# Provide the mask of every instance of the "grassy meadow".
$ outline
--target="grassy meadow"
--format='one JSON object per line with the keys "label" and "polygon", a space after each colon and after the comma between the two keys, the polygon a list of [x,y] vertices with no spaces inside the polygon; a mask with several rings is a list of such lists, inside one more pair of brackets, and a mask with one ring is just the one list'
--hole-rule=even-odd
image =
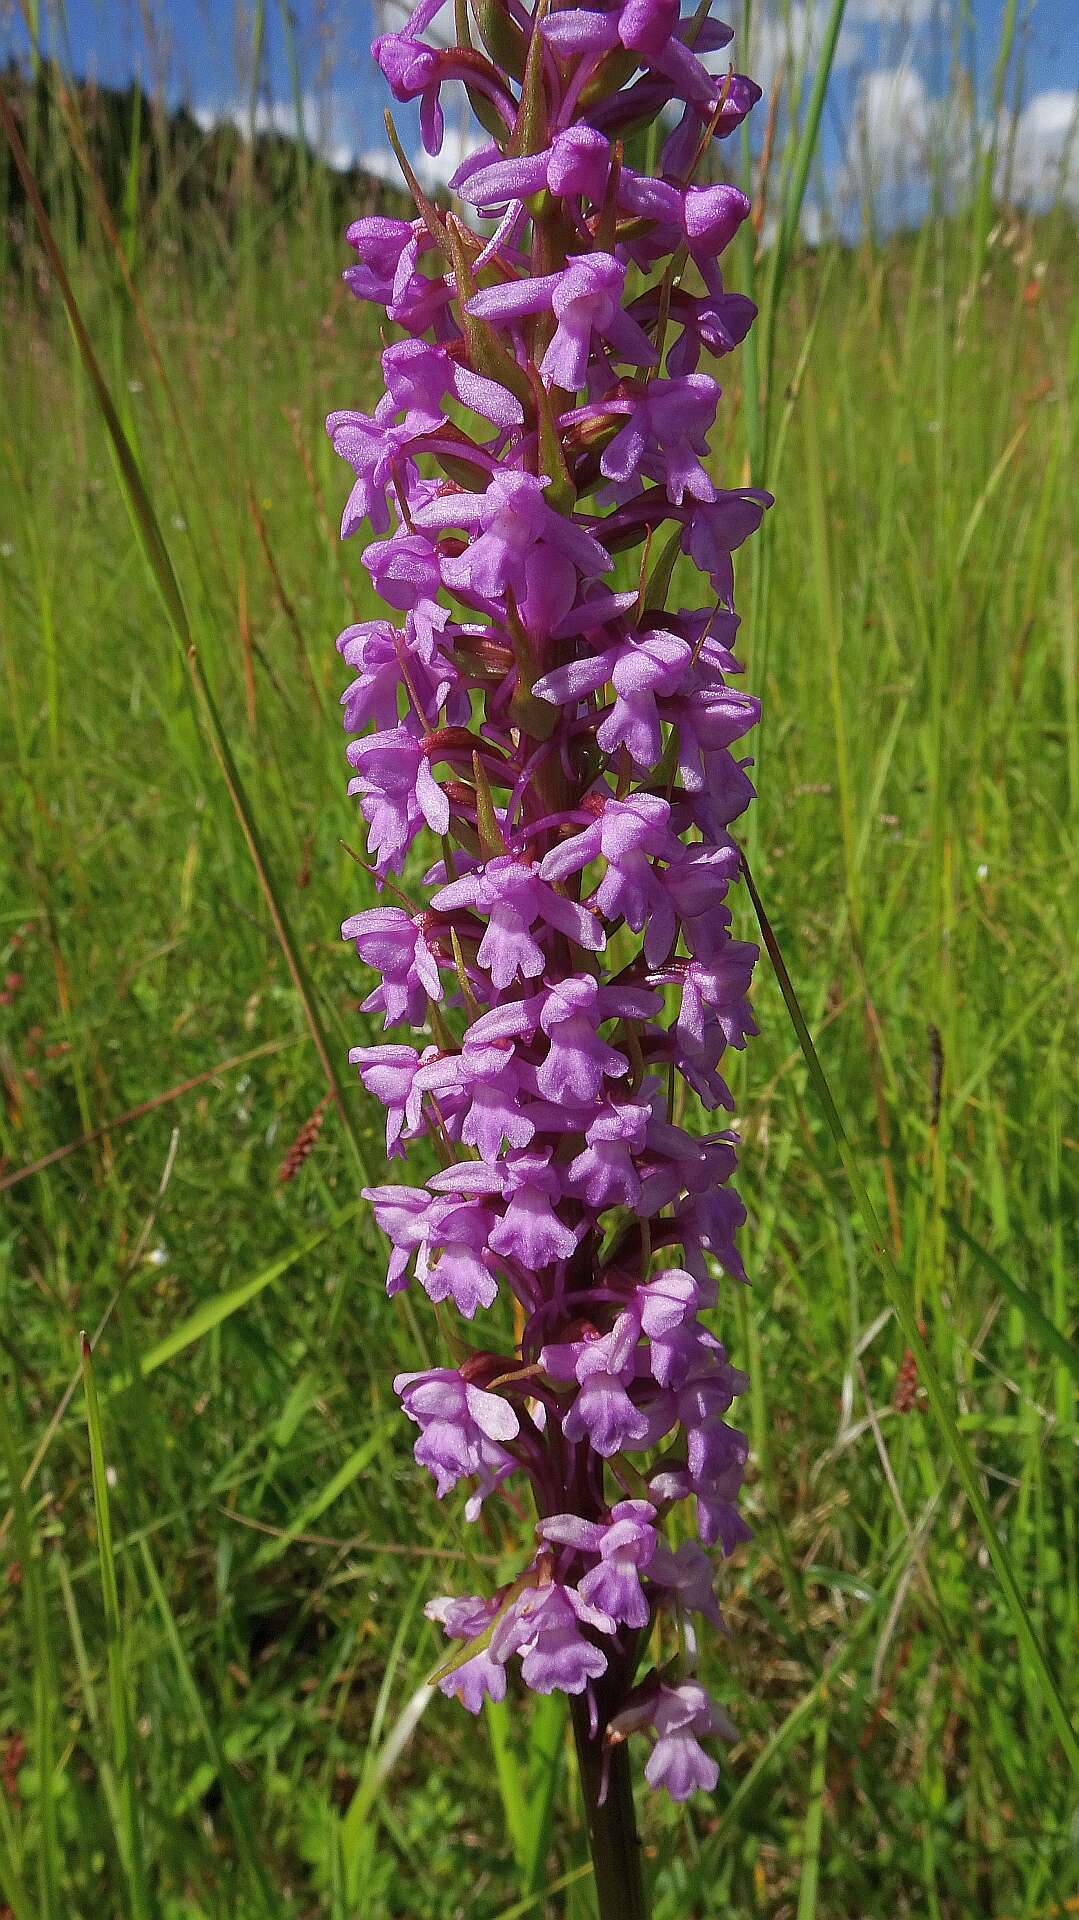
{"label": "grassy meadow", "polygon": [[[190,660],[169,624],[84,365],[26,210],[6,226],[0,351],[0,860],[0,1909],[18,1920],[368,1920],[592,1915],[587,1848],[561,1707],[514,1701],[477,1723],[424,1687],[441,1640],[421,1610],[436,1592],[480,1589],[515,1570],[529,1513],[492,1503],[474,1530],[416,1468],[390,1379],[439,1355],[441,1332],[422,1295],[386,1302],[379,1238],[357,1194],[384,1164],[379,1115],[343,1065],[348,1044],[375,1037],[361,968],[335,928],[373,897],[345,784],[337,629],[371,610],[356,552],[335,536],[346,481],[320,428],[328,408],[375,401],[377,333],[341,285],[343,213],[317,165],[277,196],[245,175],[242,147],[220,198],[184,213],[171,176],[117,215],[117,250],[74,193],[80,166],[57,123],[31,151],[88,336],[154,507],[189,622]],[[1075,1317],[1077,808],[1075,497],[1079,248],[1063,221],[930,222],[918,235],[791,257],[776,293],[773,364],[728,360],[715,472],[741,481],[750,444],[778,504],[739,573],[748,681],[766,699],[749,857],[975,1482],[1001,1536],[1038,1645],[1074,1713],[1079,1619]],[[742,1731],[712,1803],[639,1802],[657,1920],[1041,1919],[1077,1909],[1078,1805],[1043,1677],[995,1570],[888,1296],[770,966],[755,989],[762,1035],[737,1066],[749,1292],[725,1292],[715,1324],[751,1376],[748,1514],[756,1535],[723,1575],[730,1639],[708,1647],[704,1672]],[[741,890],[736,930],[754,938],[753,908]]]}

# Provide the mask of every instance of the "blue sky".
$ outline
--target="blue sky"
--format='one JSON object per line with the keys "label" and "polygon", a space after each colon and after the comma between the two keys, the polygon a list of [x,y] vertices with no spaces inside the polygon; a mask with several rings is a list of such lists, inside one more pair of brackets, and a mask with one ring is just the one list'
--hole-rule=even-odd
{"label": "blue sky", "polygon": [[[900,213],[905,181],[924,180],[928,150],[957,158],[969,150],[970,120],[960,68],[972,74],[978,115],[984,126],[1005,0],[850,0],[827,108],[823,152],[827,194],[853,197],[868,184]],[[73,71],[123,83],[136,72],[199,110],[204,119],[240,112],[249,95],[252,5],[218,6],[205,0],[68,0],[66,40],[54,39],[54,48]],[[1079,212],[1079,3],[1075,0],[1020,0],[1020,25],[1007,88],[1007,105],[1021,110],[1013,138],[1012,184],[1016,197],[1034,204],[1060,192]],[[292,13],[307,127],[339,162],[352,155],[377,163],[385,153],[381,114],[388,97],[369,60],[373,0],[293,0]],[[735,63],[766,83],[780,57],[807,45],[810,59],[824,23],[825,0],[757,0],[749,58],[736,39]],[[262,116],[289,125],[292,94],[282,4],[267,0],[261,83]],[[16,21],[0,26],[0,52],[26,53],[25,35]],[[728,15],[737,27],[741,1]]]}

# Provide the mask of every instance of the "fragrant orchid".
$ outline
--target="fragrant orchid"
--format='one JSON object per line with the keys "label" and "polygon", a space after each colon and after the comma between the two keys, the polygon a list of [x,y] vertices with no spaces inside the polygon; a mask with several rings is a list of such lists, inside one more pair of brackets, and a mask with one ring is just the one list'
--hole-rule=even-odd
{"label": "fragrant orchid", "polygon": [[[739,344],[754,317],[751,301],[726,290],[718,261],[750,209],[736,187],[692,182],[695,164],[745,117],[759,89],[705,64],[731,31],[668,0],[548,8],[485,0],[473,9],[484,48],[426,40],[440,0],[423,0],[405,29],[377,41],[375,55],[397,99],[416,100],[428,152],[442,144],[442,87],[463,82],[489,136],[453,176],[458,199],[496,226],[481,233],[416,190],[417,218],[356,221],[347,284],[404,335],[383,349],[384,394],[372,413],[334,412],[329,436],[353,475],[341,531],[370,527],[362,559],[378,594],[399,617],[349,627],[338,645],[356,677],[343,697],[348,729],[375,728],[348,748],[375,878],[394,900],[346,920],[343,933],[379,978],[363,1007],[423,1037],[357,1047],[350,1058],[386,1111],[389,1154],[428,1137],[444,1163],[422,1186],[378,1186],[368,1195],[392,1249],[388,1282],[455,1305],[475,1342],[459,1364],[401,1376],[395,1384],[440,1497],[468,1481],[471,1514],[513,1474],[531,1482],[539,1520],[521,1573],[501,1592],[430,1603],[454,1650],[438,1683],[473,1712],[504,1695],[510,1661],[533,1690],[567,1692],[578,1702],[577,1737],[615,1768],[630,1731],[652,1729],[647,1779],[679,1799],[716,1783],[716,1763],[700,1742],[734,1729],[692,1676],[696,1616],[720,1624],[707,1545],[729,1552],[746,1533],[736,1507],[747,1441],[725,1417],[746,1383],[702,1318],[717,1302],[716,1267],[744,1279],[734,1237],[745,1213],[731,1186],[736,1136],[686,1130],[675,1088],[684,1080],[707,1110],[731,1106],[722,1057],[756,1031],[747,998],[757,948],[733,936],[730,900],[742,859],[728,829],[754,795],[739,743],[760,717],[757,701],[736,689],[732,554],[760,523],[769,495],[717,486],[707,454],[721,387],[698,363]],[[626,166],[623,135],[663,116],[668,126],[657,179]],[[640,1677],[650,1627],[661,1614],[674,1661]],[[679,553],[706,577],[697,606],[671,596]],[[502,1295],[516,1303],[515,1350],[482,1319]],[[688,1501],[701,1541],[664,1539],[669,1514]]]}

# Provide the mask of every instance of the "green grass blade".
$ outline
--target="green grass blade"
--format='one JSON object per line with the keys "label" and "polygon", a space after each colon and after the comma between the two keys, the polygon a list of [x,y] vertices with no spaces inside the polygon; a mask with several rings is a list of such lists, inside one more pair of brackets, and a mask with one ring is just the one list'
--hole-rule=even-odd
{"label": "green grass blade", "polygon": [[0,1386],[0,1450],[7,1475],[14,1520],[14,1539],[22,1576],[23,1600],[31,1658],[34,1713],[34,1740],[40,1837],[38,1855],[38,1894],[40,1920],[61,1920],[65,1910],[60,1888],[60,1855],[56,1808],[57,1722],[57,1689],[53,1651],[49,1633],[41,1553],[33,1534],[21,1482],[21,1473],[8,1400],[10,1389],[5,1381]]}
{"label": "green grass blade", "polygon": [[142,101],[143,97],[141,80],[133,86],[133,105],[131,135],[123,197],[121,233],[121,245],[129,272],[133,273],[135,268],[139,226]]}
{"label": "green grass blade", "polygon": [[299,947],[267,859],[260,832],[203,666],[181,591],[150,496],[104,379],[10,108],[0,90],[0,118],[46,254],[60,290],[80,358],[104,421],[125,501],[133,527],[191,678],[208,731],[211,746],[232,802],[321,1065],[361,1175],[366,1181],[372,1178],[363,1141],[328,1044],[325,1028]]}
{"label": "green grass blade", "polygon": [[86,1333],[80,1335],[81,1366],[86,1406],[106,1641],[106,1658],[114,1772],[117,1789],[120,1825],[117,1837],[128,1885],[132,1920],[145,1920],[152,1910],[146,1879],[134,1752],[129,1675],[114,1556],[109,1495],[99,1402],[93,1372],[91,1343]]}
{"label": "green grass blade", "polygon": [[965,1246],[1021,1314],[1033,1341],[1047,1356],[1052,1356],[1062,1363],[1079,1385],[1079,1347],[1064,1334],[1045,1313],[1031,1294],[1012,1277],[995,1257],[968,1232],[954,1214],[946,1211],[944,1217],[950,1229]]}
{"label": "green grass blade", "polygon": [[[340,1847],[348,1901],[357,1903],[364,1880],[364,1868],[371,1856],[377,1830],[378,1796],[402,1746],[393,1729],[383,1742],[382,1729],[389,1704],[390,1695],[414,1616],[428,1587],[429,1573],[423,1568],[417,1578],[401,1615],[387,1659],[371,1719],[368,1744],[360,1780],[340,1824]],[[412,1696],[412,1711],[421,1711],[432,1694],[424,1683]],[[407,1739],[413,1723],[406,1706],[403,1730]]]}
{"label": "green grass blade", "polygon": [[192,1721],[201,1736],[228,1814],[237,1853],[256,1903],[256,1911],[269,1920],[278,1920],[284,1910],[272,1891],[252,1838],[257,1831],[254,1813],[236,1773],[228,1759],[209,1716],[204,1689],[196,1679],[184,1647],[179,1627],[147,1542],[143,1539],[138,1542],[143,1567],[173,1661],[177,1678]]}
{"label": "green grass blade", "polygon": [[793,985],[748,865],[744,862],[743,871],[760,927],[811,1081],[823,1111],[904,1338],[913,1355],[943,1441],[975,1517],[1012,1616],[1018,1638],[1033,1669],[1068,1763],[1079,1781],[1079,1741],[1055,1677],[1034,1627],[1008,1551],[997,1529],[939,1375],[920,1332],[911,1296],[895,1265],[812,1040]]}
{"label": "green grass blade", "polygon": [[763,426],[756,439],[760,452],[762,470],[766,469],[769,447],[770,403],[780,299],[797,236],[812,162],[817,148],[826,93],[845,13],[846,0],[832,0],[804,121],[787,178],[783,204],[769,271],[764,312],[764,351],[762,356],[765,390]]}
{"label": "green grass blade", "polygon": [[562,1773],[567,1737],[567,1720],[564,1702],[557,1693],[538,1699],[532,1717],[529,1736],[529,1773],[534,1782],[529,1810],[531,1840],[526,1883],[529,1890],[535,1893],[541,1886],[552,1839],[555,1804]]}
{"label": "green grass blade", "polygon": [[[366,1203],[358,1200],[338,1214],[326,1225],[246,1280],[206,1301],[191,1315],[139,1358],[138,1375],[145,1378],[167,1364],[247,1305],[299,1261],[305,1258],[329,1237],[361,1212]],[[123,1393],[131,1383],[119,1379],[109,1391],[114,1394]]]}
{"label": "green grass blade", "polygon": [[518,1869],[526,1886],[532,1886],[528,1876],[530,1861],[529,1802],[523,1770],[518,1759],[511,1736],[509,1707],[506,1702],[487,1699],[484,1703],[484,1715],[489,1736],[496,1780],[506,1828]]}
{"label": "green grass blade", "polygon": [[802,1864],[796,1920],[815,1920],[818,1893],[829,1726],[829,1714],[826,1704],[816,1724],[809,1784],[809,1797],[803,1835]]}
{"label": "green grass blade", "polygon": [[832,0],[818,56],[804,123],[794,157],[783,208],[777,254],[782,259],[777,289],[780,285],[796,240],[811,167],[817,148],[826,95],[845,14],[846,0]]}
{"label": "green grass blade", "polygon": [[336,1501],[345,1490],[357,1480],[377,1454],[388,1436],[399,1423],[397,1414],[386,1417],[348,1457],[330,1480],[313,1499],[306,1503],[296,1517],[280,1535],[268,1540],[255,1556],[253,1566],[260,1569],[272,1563],[284,1554],[297,1536],[307,1531]]}

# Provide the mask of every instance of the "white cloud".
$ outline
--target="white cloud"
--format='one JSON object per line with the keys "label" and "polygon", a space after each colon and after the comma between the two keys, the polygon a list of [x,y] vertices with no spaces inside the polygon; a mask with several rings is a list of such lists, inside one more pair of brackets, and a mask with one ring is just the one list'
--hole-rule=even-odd
{"label": "white cloud", "polygon": [[[429,155],[417,139],[408,157],[421,186],[430,192],[447,187],[450,179],[465,158],[490,142],[490,135],[474,120],[464,87],[458,81],[451,81],[442,88],[441,102],[445,118],[445,131],[441,152],[436,156]],[[387,145],[365,149],[360,158],[360,165],[377,177],[399,187],[405,185],[396,159]],[[408,153],[408,135],[401,127],[402,143]]]}
{"label": "white cloud", "polygon": [[[345,135],[341,124],[340,103],[335,95],[319,96],[309,93],[302,96],[301,113],[298,117],[293,101],[257,101],[254,114],[255,134],[270,132],[291,138],[297,137],[301,123],[304,137],[328,167],[342,172],[354,164],[355,146]],[[191,108],[192,116],[203,131],[208,133],[219,125],[230,124],[246,137],[251,127],[251,104],[234,99],[221,104],[197,103]]]}
{"label": "white cloud", "polygon": [[1053,88],[1031,99],[1015,120],[1007,120],[1002,127],[999,142],[996,186],[1000,196],[1041,211],[1059,200],[1079,214],[1079,92]]}
{"label": "white cloud", "polygon": [[[851,129],[836,186],[841,197],[858,196],[884,206],[893,217],[924,212],[926,190],[932,182],[952,205],[974,178],[978,142],[969,109],[955,95],[932,99],[921,74],[909,64],[867,72],[860,79]],[[1005,117],[998,130],[994,187],[998,198],[1039,211],[1059,201],[1079,213],[1079,92],[1056,88],[1033,97],[1015,119]],[[979,129],[982,145],[988,137],[988,128]]]}
{"label": "white cloud", "polygon": [[913,154],[915,159],[929,132],[930,118],[928,93],[922,76],[909,66],[869,71],[860,78],[855,111],[855,118],[867,146],[871,148],[874,160],[885,164]]}
{"label": "white cloud", "polygon": [[[432,156],[420,147],[408,156],[420,186],[427,192],[445,189],[460,163],[483,142],[469,135],[454,135],[448,128],[442,150],[438,156]],[[407,185],[395,156],[387,146],[365,149],[359,156],[358,163],[369,174],[403,191],[407,191]]]}
{"label": "white cloud", "polygon": [[852,22],[870,24],[886,28],[898,27],[907,29],[924,24],[932,16],[935,0],[848,0],[845,17]]}
{"label": "white cloud", "polygon": [[[441,153],[433,157],[420,147],[408,156],[419,183],[428,192],[446,188],[451,177],[464,159],[486,141],[486,135],[477,136],[470,130],[454,130],[448,127]],[[406,191],[407,187],[395,156],[388,147],[365,149],[359,157],[359,165],[378,179]]]}
{"label": "white cloud", "polygon": [[[414,10],[414,0],[374,0],[374,16],[377,33],[399,32],[405,29]],[[447,45],[456,44],[456,27],[453,7],[446,4],[424,30],[421,37],[429,45]]]}
{"label": "white cloud", "polygon": [[[782,63],[788,78],[800,68],[810,78],[823,48],[830,8],[822,0],[792,0],[792,4],[783,13],[776,9],[754,14],[747,48],[741,48],[735,65],[744,63],[745,69],[762,88],[766,98],[770,95],[775,76]],[[840,30],[833,61],[833,70],[838,71],[855,65],[862,53],[862,36],[858,30],[845,24]],[[716,70],[726,70],[734,48],[706,57],[705,64]]]}
{"label": "white cloud", "polygon": [[[902,197],[909,193],[924,206],[925,191],[934,182],[949,197],[970,177],[972,158],[972,129],[968,113],[958,98],[931,99],[922,75],[909,62],[895,67],[874,69],[860,76],[852,121],[837,185],[840,196],[856,195],[875,201],[882,192]],[[912,211],[893,202],[894,212]]]}
{"label": "white cloud", "polygon": [[405,189],[405,183],[395,156],[388,147],[364,149],[358,157],[358,165],[371,176],[399,189]]}

